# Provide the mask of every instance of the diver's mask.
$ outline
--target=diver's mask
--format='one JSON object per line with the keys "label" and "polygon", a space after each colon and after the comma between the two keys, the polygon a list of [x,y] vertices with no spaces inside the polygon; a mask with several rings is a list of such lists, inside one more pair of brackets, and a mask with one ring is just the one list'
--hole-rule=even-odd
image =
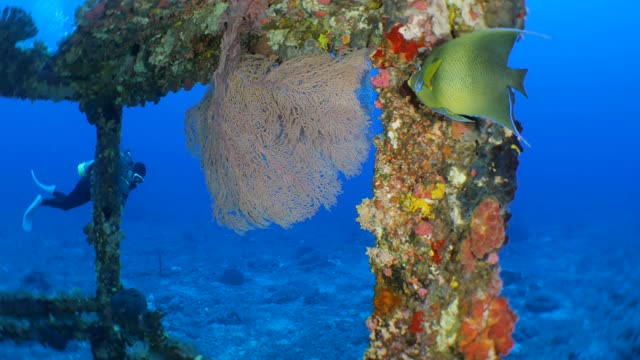
{"label": "diver's mask", "polygon": [[134,183],[138,184],[142,184],[144,181],[144,177],[137,173],[133,173],[131,177],[133,179]]}

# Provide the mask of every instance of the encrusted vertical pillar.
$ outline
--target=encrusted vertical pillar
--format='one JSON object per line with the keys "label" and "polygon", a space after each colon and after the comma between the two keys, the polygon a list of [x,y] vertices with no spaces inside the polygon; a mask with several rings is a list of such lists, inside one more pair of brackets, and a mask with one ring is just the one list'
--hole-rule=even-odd
{"label": "encrusted vertical pillar", "polygon": [[100,322],[98,331],[91,339],[92,351],[95,359],[123,359],[125,355],[123,342],[120,337],[113,322],[111,307],[111,296],[120,290],[122,286],[120,279],[120,242],[124,236],[120,228],[122,208],[118,186],[121,132],[122,122],[122,108],[110,102],[105,102],[98,105],[90,104],[83,107],[89,121],[96,127],[97,137],[95,160],[92,180],[93,220],[85,229],[89,243],[95,247],[95,266],[97,279],[96,304]]}
{"label": "encrusted vertical pillar", "polygon": [[373,198],[365,200],[358,208],[360,225],[376,234],[376,245],[368,250],[372,272],[376,277],[373,312],[366,322],[370,331],[370,344],[364,356],[368,359],[490,359],[507,355],[513,345],[512,335],[517,317],[504,297],[500,296],[501,286],[498,250],[504,245],[506,223],[510,216],[507,209],[515,194],[518,157],[522,150],[516,138],[499,126],[482,120],[472,124],[456,123],[430,111],[416,101],[405,82],[432,47],[458,33],[489,27],[523,27],[524,1],[434,1],[427,5],[424,1],[386,2],[387,13],[392,15],[385,24],[385,39],[373,56],[374,64],[381,72],[372,80],[379,93],[378,106],[383,109],[382,119],[384,131],[375,141],[376,153]]}

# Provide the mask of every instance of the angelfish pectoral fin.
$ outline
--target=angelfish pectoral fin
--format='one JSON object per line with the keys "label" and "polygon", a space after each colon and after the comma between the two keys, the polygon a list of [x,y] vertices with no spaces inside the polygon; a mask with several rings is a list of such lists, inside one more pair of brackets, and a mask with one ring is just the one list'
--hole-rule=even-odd
{"label": "angelfish pectoral fin", "polygon": [[426,85],[429,90],[433,90],[433,78],[435,74],[439,68],[442,63],[443,59],[439,59],[428,65],[425,72],[424,81]]}

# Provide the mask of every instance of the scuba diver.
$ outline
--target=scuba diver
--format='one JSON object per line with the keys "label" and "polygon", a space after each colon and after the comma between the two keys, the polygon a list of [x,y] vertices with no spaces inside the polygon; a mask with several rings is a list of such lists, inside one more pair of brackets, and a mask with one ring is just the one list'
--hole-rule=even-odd
{"label": "scuba diver", "polygon": [[[37,179],[33,170],[31,170],[32,177],[36,185],[43,191],[54,196],[49,198],[44,198],[39,194],[25,212],[23,216],[23,230],[29,233],[32,229],[32,221],[33,215],[39,207],[44,206],[61,209],[66,211],[77,207],[87,203],[91,200],[91,182],[94,160],[90,160],[79,164],[77,168],[80,179],[72,191],[68,195],[57,190],[55,185],[45,185]],[[146,168],[144,164],[140,162],[134,162],[132,157],[130,151],[121,152],[119,165],[120,169],[120,175],[118,183],[121,199],[123,206],[126,201],[130,192],[143,182],[146,175]]]}

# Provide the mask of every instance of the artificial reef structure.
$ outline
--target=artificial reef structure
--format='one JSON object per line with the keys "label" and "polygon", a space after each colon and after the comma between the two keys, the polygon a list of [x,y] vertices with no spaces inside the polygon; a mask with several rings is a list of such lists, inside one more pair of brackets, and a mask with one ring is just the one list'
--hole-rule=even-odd
{"label": "artificial reef structure", "polygon": [[216,0],[89,0],[76,10],[76,30],[62,41],[54,53],[38,42],[27,48],[19,43],[35,36],[38,29],[27,12],[17,8],[0,9],[0,96],[21,99],[77,102],[96,131],[95,172],[92,186],[93,221],[85,227],[88,243],[95,248],[96,295],[90,298],[74,295],[44,298],[22,293],[0,293],[0,339],[41,342],[61,350],[70,339],[88,340],[95,359],[123,359],[133,344],[143,343],[140,359],[150,354],[169,359],[202,359],[196,350],[168,337],[161,326],[162,312],[148,312],[141,302],[145,297],[133,289],[124,289],[120,279],[121,205],[116,191],[123,108],[159,102],[167,93],[214,82],[214,73],[235,59],[233,52],[274,57],[281,63],[307,54],[367,48],[378,75],[370,79],[379,95],[375,105],[382,109],[383,132],[374,139],[376,150],[373,198],[364,200],[358,208],[360,225],[375,234],[376,244],[367,251],[376,283],[371,314],[367,321],[371,337],[364,359],[488,359],[506,356],[514,345],[512,335],[517,318],[506,299],[500,296],[501,284],[498,250],[505,244],[509,204],[515,196],[518,158],[522,149],[516,137],[497,124],[481,120],[471,123],[453,122],[421,105],[406,82],[433,48],[464,33],[487,28],[523,28],[526,15],[524,0]]}

